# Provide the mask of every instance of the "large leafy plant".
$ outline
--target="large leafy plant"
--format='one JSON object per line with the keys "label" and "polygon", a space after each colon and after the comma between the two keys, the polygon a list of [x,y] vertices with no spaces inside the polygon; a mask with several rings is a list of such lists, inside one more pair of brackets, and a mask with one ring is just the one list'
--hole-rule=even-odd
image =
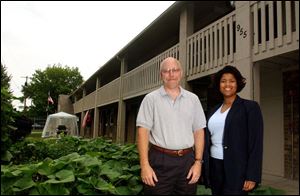
{"label": "large leafy plant", "polygon": [[[33,140],[24,142],[14,145],[12,152],[21,151],[21,149],[28,149],[23,151],[23,155],[28,154],[22,157],[24,164],[16,165],[1,165],[1,194],[48,194],[52,195],[65,194],[105,194],[126,195],[139,194],[142,190],[142,185],[139,175],[140,170],[136,146],[133,144],[126,144],[124,145],[112,143],[111,140],[107,140],[100,138],[89,140],[82,140],[78,138],[70,137],[66,137],[58,140],[48,140],[42,141],[47,145],[43,145],[40,141]],[[52,159],[45,156],[53,156],[56,151],[58,155],[59,148],[67,148],[70,147],[70,151],[62,151],[69,154],[59,157],[61,158]],[[34,156],[44,160],[42,161],[32,160]],[[21,156],[22,153],[18,152],[13,154],[15,156]],[[38,153],[38,149],[43,149],[45,153]]]}

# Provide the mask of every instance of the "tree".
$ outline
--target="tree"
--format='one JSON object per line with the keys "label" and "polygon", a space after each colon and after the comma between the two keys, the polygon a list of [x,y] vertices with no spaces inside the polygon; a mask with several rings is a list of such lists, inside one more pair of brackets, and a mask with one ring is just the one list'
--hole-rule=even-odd
{"label": "tree", "polygon": [[[63,67],[59,64],[55,64],[47,67],[44,71],[36,70],[27,86],[22,86],[22,92],[24,93],[24,97],[32,99],[32,104],[29,109],[30,116],[36,116],[45,117],[49,113],[54,113],[57,107],[58,101],[58,94],[69,94],[79,87],[83,82],[83,78],[79,72],[78,68],[71,68],[67,65]],[[49,93],[55,104],[48,104],[48,97]]]}
{"label": "tree", "polygon": [[10,84],[11,76],[10,77],[7,73],[6,66],[1,64],[1,87],[3,87],[9,89]]}
{"label": "tree", "polygon": [[11,76],[8,76],[5,65],[2,65],[2,62],[1,65],[1,162],[10,160],[11,155],[8,150],[8,149],[12,142],[10,138],[10,132],[14,129],[13,125],[14,121],[13,119],[14,113],[13,107],[11,101],[13,97],[9,89]]}

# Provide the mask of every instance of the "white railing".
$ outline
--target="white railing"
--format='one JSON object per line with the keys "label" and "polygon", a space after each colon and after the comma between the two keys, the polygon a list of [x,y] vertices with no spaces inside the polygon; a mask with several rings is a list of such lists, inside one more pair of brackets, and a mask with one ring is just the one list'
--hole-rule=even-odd
{"label": "white railing", "polygon": [[252,52],[253,60],[256,61],[260,60],[291,51],[299,49],[299,1],[256,1],[251,6],[251,11],[253,31],[253,47]]}
{"label": "white railing", "polygon": [[178,44],[176,45],[148,61],[140,66],[130,71],[123,76],[123,86],[122,91],[124,99],[125,99],[142,94],[144,94],[161,85],[160,75],[159,72],[159,68],[161,61],[167,57],[173,57],[179,59],[179,46]]}
{"label": "white railing", "polygon": [[188,80],[198,78],[212,73],[217,67],[231,63],[233,63],[234,59],[235,38],[234,33],[235,13],[234,11],[229,14],[225,16],[204,28],[187,38],[187,66],[186,75]]}
{"label": "white railing", "polygon": [[[98,89],[97,90],[97,95],[96,93],[97,99],[96,97],[97,101],[96,106],[100,106],[115,102],[119,101],[119,94],[120,82],[120,78],[118,78]],[[93,103],[95,103],[94,101]]]}
{"label": "white railing", "polygon": [[91,109],[95,107],[95,95],[96,95],[95,91],[91,93],[84,97],[82,107],[83,105],[83,110],[87,110]]}
{"label": "white railing", "polygon": [[83,111],[82,107],[83,109],[82,104],[83,106],[83,99],[81,99],[77,101],[73,104],[74,108],[74,114],[82,112]]}
{"label": "white railing", "polygon": [[95,104],[95,95],[96,95],[95,91],[91,93],[81,99],[77,101],[73,104],[74,108],[74,112],[75,114],[80,112],[94,108]]}

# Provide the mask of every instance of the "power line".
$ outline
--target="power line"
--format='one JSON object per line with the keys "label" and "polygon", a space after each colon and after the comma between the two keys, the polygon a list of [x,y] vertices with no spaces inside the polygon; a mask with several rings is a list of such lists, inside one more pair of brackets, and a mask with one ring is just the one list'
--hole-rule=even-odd
{"label": "power line", "polygon": [[11,78],[11,82],[12,81],[14,86],[19,90],[21,91],[21,88],[16,84],[18,83],[14,82],[16,81]]}

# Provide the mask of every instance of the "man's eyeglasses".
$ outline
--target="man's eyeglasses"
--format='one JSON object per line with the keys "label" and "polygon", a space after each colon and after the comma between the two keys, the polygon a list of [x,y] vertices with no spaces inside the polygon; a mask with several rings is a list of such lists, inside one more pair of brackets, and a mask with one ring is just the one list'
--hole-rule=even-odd
{"label": "man's eyeglasses", "polygon": [[170,73],[168,74],[173,73],[177,73],[181,70],[178,68],[176,69],[174,68],[170,69],[163,69],[162,72],[163,74],[167,74]]}

